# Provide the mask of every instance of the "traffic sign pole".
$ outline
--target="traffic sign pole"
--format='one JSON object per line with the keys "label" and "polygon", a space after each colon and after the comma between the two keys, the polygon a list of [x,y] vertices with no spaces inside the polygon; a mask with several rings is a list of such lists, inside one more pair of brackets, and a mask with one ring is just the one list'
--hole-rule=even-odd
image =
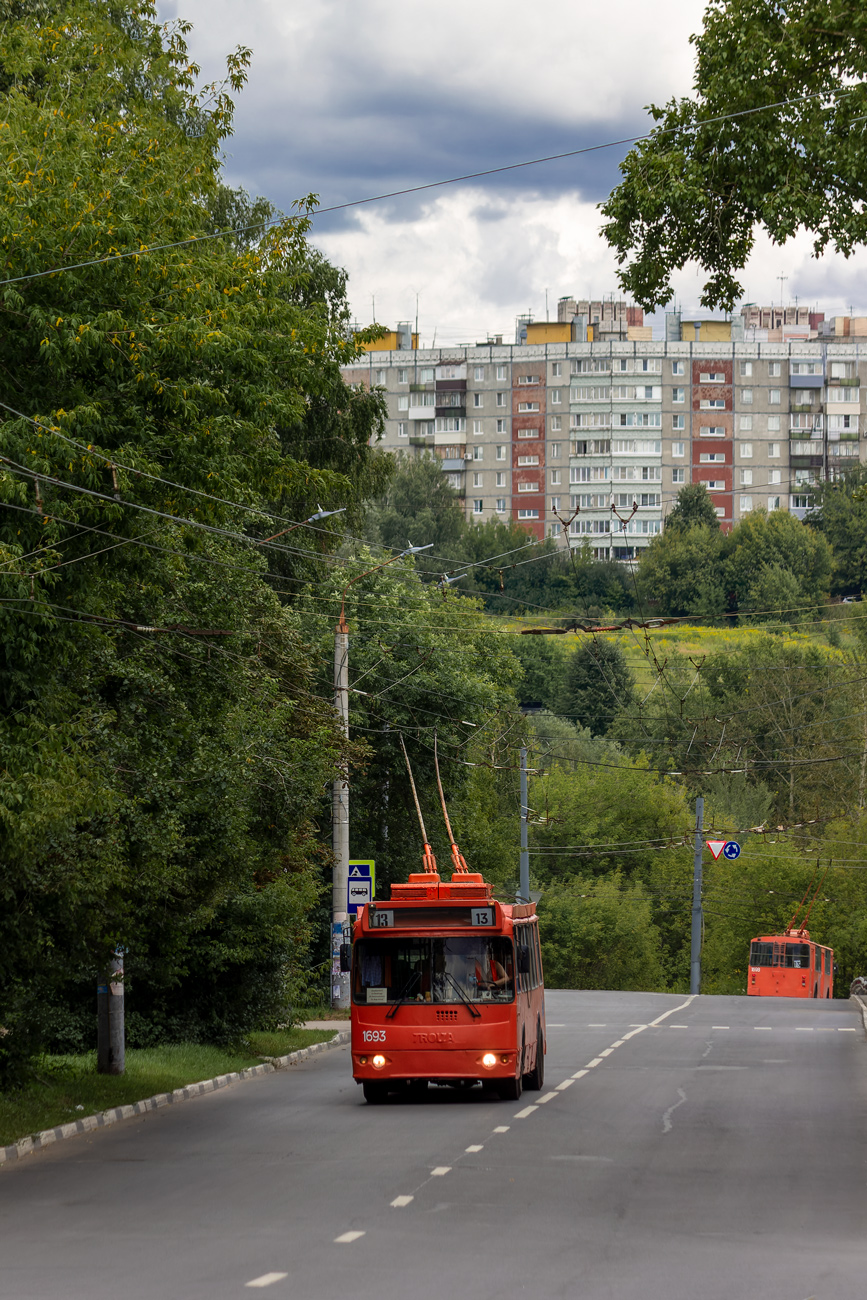
{"label": "traffic sign pole", "polygon": [[702,862],[703,840],[703,798],[699,796],[696,800],[696,813],[692,915],[690,977],[690,994],[697,995],[700,991],[701,967],[702,911]]}

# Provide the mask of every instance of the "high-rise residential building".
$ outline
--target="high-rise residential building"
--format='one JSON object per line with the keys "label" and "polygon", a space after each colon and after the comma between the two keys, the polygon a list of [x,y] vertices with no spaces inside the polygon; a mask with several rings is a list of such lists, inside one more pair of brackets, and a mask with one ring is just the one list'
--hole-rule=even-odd
{"label": "high-rise residential building", "polygon": [[[458,348],[377,350],[345,371],[346,380],[385,389],[388,409],[384,446],[400,456],[435,455],[473,520],[513,520],[537,537],[586,540],[597,558],[631,560],[659,533],[682,485],[704,482],[725,530],[754,509],[789,509],[802,518],[808,507],[810,482],[831,477],[867,454],[860,386],[867,385],[867,319],[837,317],[828,322],[814,311],[812,337],[777,338],[741,338],[743,316],[730,322],[666,320],[666,340],[616,336],[605,341],[576,339],[573,323],[587,303],[570,299],[562,321],[528,329],[526,343],[511,345],[496,341]],[[618,309],[608,321],[627,332],[646,329]]]}

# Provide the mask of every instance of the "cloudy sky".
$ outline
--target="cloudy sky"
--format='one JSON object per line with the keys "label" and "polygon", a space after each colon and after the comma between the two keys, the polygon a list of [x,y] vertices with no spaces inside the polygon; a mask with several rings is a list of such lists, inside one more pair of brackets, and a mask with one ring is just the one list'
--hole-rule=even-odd
{"label": "cloudy sky", "polygon": [[[601,5],[550,0],[538,9],[512,0],[442,0],[435,6],[403,0],[158,0],[161,18],[185,17],[195,25],[188,44],[206,82],[222,74],[226,52],[242,44],[254,52],[248,85],[237,101],[236,131],[226,155],[226,180],[289,210],[295,199],[315,191],[325,207],[485,169],[634,136],[647,129],[646,104],[690,93],[693,63],[689,35],[701,27],[702,0],[611,0]],[[625,145],[319,217],[312,238],[330,259],[348,269],[351,305],[359,321],[389,324],[418,316],[422,346],[478,341],[495,332],[513,338],[515,316],[528,311],[542,320],[561,296],[599,296],[617,291],[613,258],[600,234],[597,205],[617,182]],[[867,251],[851,259],[811,259],[809,240],[801,237],[779,250],[761,239],[744,278],[747,301],[816,303],[829,314],[867,311]],[[686,313],[696,309],[701,280],[687,268],[675,282],[679,301]]]}

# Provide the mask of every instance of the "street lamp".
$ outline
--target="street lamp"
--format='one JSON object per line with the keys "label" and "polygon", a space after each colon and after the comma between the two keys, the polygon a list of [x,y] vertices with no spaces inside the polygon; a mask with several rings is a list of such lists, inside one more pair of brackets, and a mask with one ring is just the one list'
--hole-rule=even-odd
{"label": "street lamp", "polygon": [[[347,1009],[350,1004],[349,974],[340,970],[340,946],[348,940],[349,824],[349,792],[348,773],[344,773],[333,782],[332,801],[332,839],[334,860],[332,888],[332,920],[331,943],[332,971],[331,998],[333,1007]],[[348,700],[348,630],[345,618],[345,601],[348,590],[355,583],[405,557],[431,548],[433,543],[418,547],[408,543],[406,549],[388,560],[357,575],[346,584],[342,593],[339,619],[335,628],[334,681],[335,704],[344,737],[349,740]]]}
{"label": "street lamp", "polygon": [[269,537],[263,539],[259,539],[259,544],[270,542],[300,527],[309,525],[319,520],[345,512],[346,508],[342,507],[336,510],[325,510],[319,505],[318,510],[307,519],[295,524]]}

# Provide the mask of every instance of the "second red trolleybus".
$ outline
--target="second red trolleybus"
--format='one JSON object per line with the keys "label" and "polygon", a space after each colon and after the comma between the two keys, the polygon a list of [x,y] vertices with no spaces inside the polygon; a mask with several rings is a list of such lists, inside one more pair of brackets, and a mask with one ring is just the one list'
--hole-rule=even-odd
{"label": "second red trolleybus", "polygon": [[359,911],[354,928],[351,965],[351,1047],[354,1079],[362,1085],[367,1103],[384,1103],[390,1091],[425,1090],[430,1083],[466,1088],[480,1082],[496,1089],[504,1099],[516,1100],[524,1090],[543,1087],[546,1040],[544,994],[538,924],[535,903],[504,904],[496,901],[482,876],[469,870],[454,841],[443,801],[454,869],[448,882],[440,879],[415,797],[424,843],[424,871],[410,874],[407,884],[392,884],[389,902],[370,902]]}
{"label": "second red trolleybus", "polygon": [[833,994],[833,950],[812,940],[806,925],[813,904],[824,881],[824,875],[803,917],[799,920],[812,884],[798,906],[787,928],[782,934],[758,936],[751,941],[750,946],[747,995],[811,998],[831,998]]}

